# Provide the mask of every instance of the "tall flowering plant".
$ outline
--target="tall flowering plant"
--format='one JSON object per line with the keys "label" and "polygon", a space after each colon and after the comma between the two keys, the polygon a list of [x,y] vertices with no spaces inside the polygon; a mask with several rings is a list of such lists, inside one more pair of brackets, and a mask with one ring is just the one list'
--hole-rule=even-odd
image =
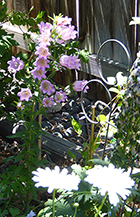
{"label": "tall flowering plant", "polygon": [[[38,147],[37,140],[40,141],[40,135],[44,132],[38,122],[39,115],[46,115],[47,108],[59,103],[63,102],[67,99],[67,95],[64,89],[56,85],[52,80],[52,76],[58,71],[76,69],[80,69],[80,59],[81,55],[78,49],[78,42],[75,41],[77,33],[74,26],[71,24],[72,18],[65,17],[61,15],[52,17],[52,23],[45,22],[42,17],[43,13],[38,14],[36,19],[32,18],[28,18],[26,14],[17,12],[12,15],[12,13],[5,15],[5,11],[3,11],[3,17],[0,21],[3,22],[9,19],[12,24],[32,26],[28,30],[35,32],[36,38],[36,42],[29,43],[29,48],[31,52],[30,55],[21,52],[14,56],[12,54],[12,46],[19,45],[12,39],[12,35],[9,36],[11,43],[11,48],[7,47],[6,53],[4,53],[6,57],[6,64],[1,59],[1,70],[0,74],[2,78],[3,91],[1,97],[1,105],[0,103],[2,114],[0,115],[8,115],[3,109],[6,96],[12,96],[12,105],[17,106],[12,115],[12,119],[16,123],[22,123],[21,131],[17,131],[15,134],[10,136],[11,138],[19,137],[22,142],[20,146],[20,154],[14,158],[14,163],[19,163],[19,167],[17,170],[16,165],[12,165],[3,172],[4,173],[1,179],[4,186],[2,192],[4,191],[3,198],[10,194],[10,200],[14,199],[15,195],[18,195],[24,204],[24,212],[29,214],[30,208],[30,203],[32,199],[37,197],[37,193],[31,179],[31,173],[34,167],[43,166],[43,161],[38,160],[41,152],[40,147]],[[8,178],[8,184],[4,185],[5,174]],[[30,37],[29,32],[23,34],[23,38]],[[5,31],[0,29],[1,33],[8,35]],[[3,215],[5,212],[5,205],[1,212]],[[34,23],[37,24],[37,29],[33,29]],[[6,47],[7,43],[3,41],[4,47]],[[16,176],[19,179],[15,178],[14,171],[16,171]],[[0,3],[3,9],[4,3]],[[12,189],[9,194],[9,186]],[[22,166],[20,163],[21,159],[23,162]]]}

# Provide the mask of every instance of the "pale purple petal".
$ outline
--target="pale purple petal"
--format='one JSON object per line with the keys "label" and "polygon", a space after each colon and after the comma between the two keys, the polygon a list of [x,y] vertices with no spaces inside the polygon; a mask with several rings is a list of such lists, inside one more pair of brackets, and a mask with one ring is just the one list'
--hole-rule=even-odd
{"label": "pale purple petal", "polygon": [[51,24],[46,22],[45,24],[42,20],[39,25],[38,23],[38,25],[40,32],[41,33],[42,33],[47,30],[51,31],[52,29],[52,25]]}
{"label": "pale purple petal", "polygon": [[67,98],[66,93],[62,91],[57,91],[55,95],[55,100],[58,102],[64,102]]}
{"label": "pale purple petal", "polygon": [[[79,81],[75,81],[73,84],[73,89],[77,92],[82,91],[84,87],[87,83],[87,81],[85,80],[77,80]],[[85,94],[89,88],[87,85],[84,90]]]}
{"label": "pale purple petal", "polygon": [[47,47],[41,46],[37,46],[36,49],[35,55],[39,55],[39,57],[44,57],[46,60],[47,58],[50,54],[49,49]]}
{"label": "pale purple petal", "polygon": [[45,107],[50,107],[55,104],[53,100],[53,97],[48,97],[44,98],[42,102]]}
{"label": "pale purple petal", "polygon": [[38,68],[36,69],[40,69],[44,71],[46,68],[49,68],[49,63],[48,65],[49,61],[50,60],[43,58],[45,57],[37,57],[35,63],[34,61],[34,65]]}
{"label": "pale purple petal", "polygon": [[15,73],[18,71],[22,70],[24,66],[24,64],[22,60],[21,61],[19,57],[15,58],[16,57],[12,56],[12,60],[8,61],[7,63],[9,64],[8,69],[8,71]]}
{"label": "pale purple petal", "polygon": [[51,36],[51,35],[50,31],[44,31],[40,36],[39,40],[40,44],[40,46],[45,46],[45,47],[49,46],[51,41],[52,41]]}
{"label": "pale purple petal", "polygon": [[28,213],[26,217],[33,217],[37,215],[31,210],[29,214]]}
{"label": "pale purple petal", "polygon": [[81,65],[80,64],[80,59],[78,59],[78,56],[74,56],[70,55],[71,56],[66,55],[62,55],[60,58],[60,63],[61,65],[66,67],[70,69],[78,69],[79,70]]}
{"label": "pale purple petal", "polygon": [[44,93],[48,93],[46,94],[50,95],[55,92],[54,86],[47,80],[43,80],[41,83],[40,89],[41,88],[43,92]]}
{"label": "pale purple petal", "polygon": [[23,101],[24,100],[28,102],[30,97],[32,97],[32,94],[29,88],[21,88],[21,91],[16,94],[20,97],[20,101]]}
{"label": "pale purple petal", "polygon": [[75,39],[76,37],[77,31],[74,30],[75,27],[73,26],[68,26],[70,27],[66,27],[62,29],[61,36],[62,39],[65,40]]}
{"label": "pale purple petal", "polygon": [[46,78],[45,72],[46,74],[45,70],[43,70],[35,68],[36,69],[34,69],[30,72],[34,75],[33,76],[34,79],[38,78],[38,80],[41,80],[42,78]]}

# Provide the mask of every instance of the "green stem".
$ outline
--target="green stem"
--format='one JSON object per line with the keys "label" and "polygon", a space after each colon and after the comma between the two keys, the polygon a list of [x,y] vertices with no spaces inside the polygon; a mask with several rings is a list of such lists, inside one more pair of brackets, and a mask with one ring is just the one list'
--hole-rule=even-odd
{"label": "green stem", "polygon": [[94,217],[98,217],[99,213],[102,208],[108,194],[108,193],[107,191],[102,201],[100,206],[99,207],[97,212]]}
{"label": "green stem", "polygon": [[53,210],[52,217],[55,217],[55,193],[56,189],[54,189],[53,192],[52,196],[53,202],[52,207],[53,205]]}
{"label": "green stem", "polygon": [[[27,164],[28,162],[28,175],[30,175],[31,171],[31,167],[30,158],[31,156],[30,155],[31,143],[32,133],[30,129],[29,134],[29,141],[27,149],[28,149],[27,152],[28,160]],[[31,191],[29,190],[27,193],[27,203],[26,210],[28,213],[29,210],[30,196]],[[35,102],[33,100],[32,105],[32,115],[34,111]],[[30,124],[32,122],[33,116],[33,114],[30,120]]]}
{"label": "green stem", "polygon": [[75,212],[73,217],[76,217],[77,211],[77,207],[75,207]]}

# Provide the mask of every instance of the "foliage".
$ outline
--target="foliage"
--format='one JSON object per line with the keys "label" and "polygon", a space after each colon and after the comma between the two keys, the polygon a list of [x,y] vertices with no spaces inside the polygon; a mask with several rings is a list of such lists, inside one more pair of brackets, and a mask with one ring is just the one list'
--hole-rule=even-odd
{"label": "foliage", "polygon": [[[124,167],[126,171],[130,168],[136,167],[135,161],[139,152],[139,148],[138,141],[140,140],[139,135],[139,102],[139,90],[137,87],[139,84],[139,72],[130,76],[130,82],[126,87],[124,95],[120,93],[120,89],[116,91],[119,98],[124,99],[120,108],[121,112],[119,121],[117,124],[118,131],[115,135],[115,141],[119,141],[119,145],[116,148],[109,161],[103,161],[100,159],[90,159],[90,163],[81,167],[80,164],[73,165],[74,177],[78,177],[79,183],[76,190],[69,190],[53,189],[52,200],[50,198],[44,205],[38,199],[38,192],[43,188],[35,188],[33,180],[33,171],[39,167],[44,167],[47,162],[42,161],[40,157],[41,149],[38,144],[40,141],[40,135],[45,133],[42,129],[41,125],[37,119],[42,115],[46,115],[47,108],[59,103],[64,102],[67,97],[65,89],[56,84],[52,81],[53,75],[58,71],[62,71],[74,69],[80,69],[80,59],[87,63],[89,52],[85,50],[79,50],[79,43],[75,40],[77,32],[71,24],[71,18],[61,16],[61,14],[52,18],[52,23],[45,23],[43,18],[44,12],[39,12],[36,18],[30,17],[30,13],[33,9],[32,7],[28,14],[13,11],[8,14],[4,0],[0,4],[0,79],[0,117],[5,117],[17,125],[17,129],[14,135],[8,136],[11,138],[18,138],[22,141],[19,146],[21,152],[16,156],[8,158],[4,161],[12,163],[8,168],[3,170],[1,175],[0,192],[0,216],[34,216],[35,214],[46,217],[51,216],[102,216],[108,215],[115,216],[124,203],[124,198],[122,194],[119,198],[119,203],[113,206],[110,202],[110,192],[107,190],[103,195],[99,186],[94,186],[94,183],[86,181],[90,172],[95,171],[95,175],[98,170],[109,170],[112,166],[114,171],[121,171]],[[8,34],[2,27],[5,22],[9,22],[13,25],[22,26],[27,26],[27,32],[23,32],[23,40],[30,39],[28,46],[30,52],[25,54],[21,52],[17,53],[16,57],[13,57],[12,48],[18,46],[13,34]],[[136,185],[134,189],[130,184],[130,189],[132,193],[128,200],[128,202],[139,196],[139,190],[137,189],[139,184],[139,173],[131,174],[132,180],[129,176],[130,172],[123,173],[127,174],[126,178],[132,183],[134,178]],[[102,135],[100,130],[98,136],[91,142],[91,146],[94,152],[99,144],[99,135]],[[80,81],[80,83],[70,84],[70,89],[74,90],[81,91],[81,85],[87,81]],[[81,136],[81,127],[73,118],[71,121],[76,132]],[[100,114],[101,130],[105,127],[106,117]],[[130,212],[137,215],[136,211],[132,212],[125,206],[124,211],[127,216]],[[69,180],[64,176],[71,177],[65,169],[63,174],[64,180]],[[89,158],[89,153],[83,151],[83,158]],[[111,178],[111,173],[110,177],[106,177],[107,182],[106,186],[108,190],[108,183]],[[43,209],[31,203],[36,201]],[[33,41],[30,33],[34,33],[36,37]],[[59,196],[55,198],[56,191],[58,191]],[[139,70],[139,61],[136,67]],[[70,153],[71,157],[76,158]],[[38,171],[47,171],[41,169]],[[43,176],[37,176],[38,179]],[[68,186],[67,182],[64,186]],[[48,175],[47,180],[50,180]],[[110,185],[115,183],[109,183]]]}
{"label": "foliage", "polygon": [[[54,104],[63,102],[67,98],[66,93],[63,92],[61,87],[56,86],[51,79],[56,72],[80,66],[79,59],[80,54],[87,61],[88,52],[78,54],[78,42],[71,40],[76,37],[76,32],[70,24],[71,18],[68,19],[69,25],[61,25],[62,29],[57,24],[57,19],[63,19],[60,15],[52,18],[52,24],[46,23],[43,18],[44,12],[39,12],[36,18],[30,17],[30,13],[33,9],[32,7],[28,14],[20,12],[14,12],[6,13],[7,9],[3,0],[0,4],[0,20],[1,24],[0,31],[0,93],[0,117],[6,117],[15,124],[16,122],[18,130],[16,130],[14,135],[9,136],[9,138],[18,138],[21,140],[20,149],[20,153],[16,156],[7,158],[4,162],[9,161],[13,163],[1,173],[1,188],[0,192],[1,196],[1,214],[6,216],[9,212],[13,216],[25,216],[32,208],[31,202],[37,200],[37,191],[31,179],[31,171],[39,166],[43,166],[45,161],[40,161],[40,154],[41,150],[38,146],[38,141],[40,140],[40,136],[43,132],[41,126],[38,122],[38,117],[41,115],[46,115],[46,109],[51,106],[50,103]],[[12,48],[18,46],[18,44],[14,39],[14,35],[9,33],[2,29],[3,24],[8,21],[13,25],[18,25],[22,30],[22,26],[27,26],[27,32],[23,32],[23,40],[30,39],[30,43],[28,44],[30,53],[25,54],[21,52],[17,53],[16,57],[13,57]],[[38,41],[40,37],[45,37],[43,34],[46,29],[43,29],[45,25],[49,25],[50,29],[49,33],[49,38],[48,45],[45,38]],[[69,66],[64,63],[60,64],[60,59],[63,55],[67,55]],[[35,34],[37,42],[33,41],[31,37],[31,32]],[[14,206],[14,201],[20,199],[20,205]],[[75,60],[75,65],[71,66],[69,58],[73,58],[72,64]],[[47,81],[46,85],[42,86],[44,81]],[[43,60],[46,65],[41,65]],[[43,77],[39,77],[41,72]],[[67,29],[67,32],[62,31]],[[40,43],[44,40],[43,44]],[[37,108],[39,104],[39,110]]]}

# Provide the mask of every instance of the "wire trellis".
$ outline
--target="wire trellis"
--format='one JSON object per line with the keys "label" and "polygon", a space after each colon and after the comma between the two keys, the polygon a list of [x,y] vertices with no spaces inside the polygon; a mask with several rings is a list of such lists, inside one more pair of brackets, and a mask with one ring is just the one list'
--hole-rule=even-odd
{"label": "wire trellis", "polygon": [[[128,60],[128,73],[130,70],[131,60],[129,52],[125,45],[120,41],[116,39],[108,39],[102,44],[98,50],[97,55],[97,68],[100,76],[102,80],[98,79],[93,79],[87,82],[82,91],[81,92],[81,104],[82,110],[86,118],[91,124],[95,124],[96,125],[100,123],[100,118],[98,116],[98,119],[99,121],[94,121],[88,117],[88,116],[85,110],[83,103],[83,97],[84,91],[86,87],[89,84],[94,82],[97,83],[101,84],[104,88],[108,95],[110,100],[109,104],[110,106],[110,110],[108,119],[107,124],[107,128],[105,138],[104,146],[103,151],[102,160],[104,160],[105,156],[106,146],[108,135],[109,128],[111,115],[112,107],[112,97],[110,92],[106,85],[113,85],[115,84],[110,84],[105,78],[103,75],[102,71],[101,71],[99,63],[99,59],[100,53],[102,49],[107,43],[114,42],[119,44],[124,50],[127,56]],[[96,107],[95,108],[96,110]]]}

